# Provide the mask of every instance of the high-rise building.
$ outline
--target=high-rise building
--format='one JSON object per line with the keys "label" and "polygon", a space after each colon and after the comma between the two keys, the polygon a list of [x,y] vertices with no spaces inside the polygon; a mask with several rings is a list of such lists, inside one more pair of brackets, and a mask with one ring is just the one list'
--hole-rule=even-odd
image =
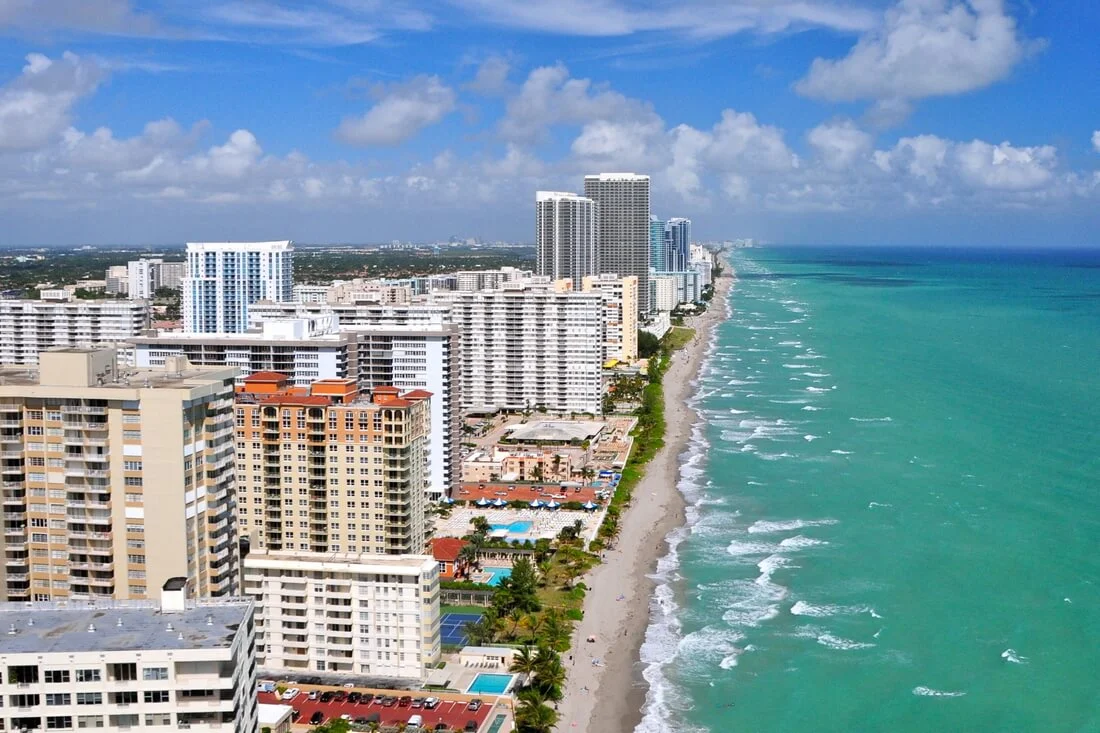
{"label": "high-rise building", "polygon": [[555,291],[549,283],[513,283],[500,290],[433,293],[434,302],[450,304],[450,318],[462,334],[460,366],[456,374],[464,412],[494,412],[498,410],[544,409],[549,411],[598,413],[600,407],[604,325],[603,296],[597,293]]}
{"label": "high-rise building", "polygon": [[33,365],[38,363],[39,353],[53,348],[90,347],[125,343],[148,327],[150,319],[150,307],[148,301],[106,300],[82,300],[65,302],[41,300],[1,300],[0,305],[0,364],[20,364]]}
{"label": "high-rise building", "polygon": [[106,292],[111,295],[127,295],[129,291],[128,267],[124,265],[115,265],[107,268],[104,279]]}
{"label": "high-rise building", "polygon": [[132,299],[152,299],[159,284],[159,267],[163,260],[156,258],[142,258],[138,260],[129,261],[127,265],[129,285],[128,296]]}
{"label": "high-rise building", "polygon": [[3,598],[9,600],[144,598],[171,577],[183,576],[196,594],[206,596],[233,595],[239,584],[233,420],[233,385],[236,369],[194,367],[181,358],[170,359],[162,369],[120,369],[114,349],[70,349],[42,352],[37,372],[18,368],[0,369],[0,479],[3,483],[5,565],[0,571]]}
{"label": "high-rise building", "polygon": [[666,266],[666,271],[683,271],[688,269],[690,258],[691,230],[691,219],[676,217],[668,220],[666,227],[666,239],[668,250]]}
{"label": "high-rise building", "polygon": [[308,318],[264,320],[258,328],[242,333],[198,333],[164,332],[154,336],[137,337],[130,340],[134,350],[134,363],[139,367],[158,367],[172,356],[185,356],[193,364],[207,366],[234,366],[239,369],[238,384],[252,372],[273,371],[287,374],[292,385],[307,386],[320,379],[356,377],[359,372],[357,339],[354,335],[338,332],[336,315],[324,314]]}
{"label": "high-rise building", "polygon": [[[244,559],[245,592],[256,600],[257,663],[266,670],[300,674],[330,673],[421,680],[440,659],[439,566],[431,555],[392,556],[357,553],[321,553],[260,550],[251,553]],[[313,625],[321,621],[321,632]]]}
{"label": "high-rise building", "polygon": [[245,331],[248,326],[248,306],[259,301],[289,301],[293,299],[293,244],[289,241],[250,243],[187,243],[187,274],[183,279],[183,301],[184,331],[191,333],[233,333]]}
{"label": "high-rise building", "polygon": [[570,279],[578,290],[583,277],[599,273],[597,258],[598,226],[598,213],[596,204],[592,199],[583,197],[574,193],[538,191],[536,195],[536,239],[537,273],[555,280]]}
{"label": "high-rise building", "polygon": [[638,358],[637,332],[638,328],[637,306],[638,290],[637,278],[632,276],[622,277],[607,275],[591,276],[583,278],[583,292],[599,292],[603,299],[603,358],[605,363],[613,359],[632,362]]}
{"label": "high-rise building", "polygon": [[649,312],[650,231],[650,176],[628,173],[602,173],[585,177],[585,196],[595,201],[598,207],[599,233],[597,252],[598,272],[637,277],[639,286],[639,318],[645,319]]}
{"label": "high-rise building", "polygon": [[290,388],[284,375],[262,372],[246,378],[244,389],[236,395],[237,461],[239,476],[239,528],[257,549],[390,554],[423,554],[429,525],[425,519],[430,392],[424,391],[399,392],[395,387],[377,387],[370,396],[361,394],[354,379],[317,381],[307,390]]}
{"label": "high-rise building", "polygon": [[93,729],[104,731],[151,730],[187,730],[191,733],[256,733],[258,716],[253,602],[239,598],[186,600],[186,578],[172,578],[164,583],[160,601],[0,603],[0,623],[6,631],[0,646],[4,669],[0,689],[5,704],[0,710],[0,721],[5,731],[27,731]]}
{"label": "high-rise building", "polygon": [[668,250],[666,222],[651,214],[650,219],[650,269],[660,272],[667,269],[667,258]]}

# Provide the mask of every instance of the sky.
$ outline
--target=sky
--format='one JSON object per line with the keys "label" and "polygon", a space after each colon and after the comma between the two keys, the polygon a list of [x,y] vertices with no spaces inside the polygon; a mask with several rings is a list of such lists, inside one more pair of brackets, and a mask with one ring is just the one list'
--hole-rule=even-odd
{"label": "sky", "polygon": [[295,239],[304,243],[430,241],[454,236],[531,242],[536,190],[581,191],[585,173],[627,170],[651,175],[653,214],[691,217],[696,240],[746,238],[785,244],[1100,246],[1100,2],[1089,0],[324,0],[0,0],[0,246],[83,244],[175,244],[187,241]]}

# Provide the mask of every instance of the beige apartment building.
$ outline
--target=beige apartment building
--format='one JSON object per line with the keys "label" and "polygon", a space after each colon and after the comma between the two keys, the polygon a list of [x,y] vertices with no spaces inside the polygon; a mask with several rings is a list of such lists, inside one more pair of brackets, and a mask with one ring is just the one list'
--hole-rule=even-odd
{"label": "beige apartment building", "polygon": [[244,559],[245,592],[256,601],[257,664],[266,671],[284,673],[323,672],[421,680],[441,657],[439,563],[430,555],[397,556],[348,553],[328,553],[256,551]]}
{"label": "beige apartment building", "polygon": [[583,277],[581,289],[585,292],[599,292],[603,297],[604,319],[603,348],[603,356],[605,363],[613,359],[634,363],[638,357],[637,333],[638,329],[638,278],[634,276],[620,277],[616,275],[601,274],[603,275]]}
{"label": "beige apartment building", "polygon": [[320,380],[307,388],[289,386],[286,375],[262,371],[245,379],[236,404],[237,462],[240,489],[239,526],[253,548],[280,551],[367,553],[396,555],[424,553],[427,529],[425,514],[431,393],[419,389],[402,394],[394,387],[375,387],[370,394],[360,392],[355,379]]}
{"label": "beige apartment building", "polygon": [[182,358],[171,359],[160,369],[120,368],[114,349],[65,348],[41,353],[37,369],[0,368],[0,486],[2,492],[5,563],[0,570],[0,592],[7,601],[45,601],[61,599],[146,599],[171,577],[185,577],[193,596],[235,595],[239,582],[233,431],[233,368],[194,367]]}

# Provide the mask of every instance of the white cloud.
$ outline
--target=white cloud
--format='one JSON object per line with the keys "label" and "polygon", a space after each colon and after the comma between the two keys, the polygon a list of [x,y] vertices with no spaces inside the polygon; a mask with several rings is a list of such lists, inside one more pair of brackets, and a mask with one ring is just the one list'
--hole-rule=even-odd
{"label": "white cloud", "polygon": [[1092,135],[1091,140],[1093,147],[1096,152],[1100,152],[1100,130],[1095,130]]}
{"label": "white cloud", "polygon": [[1047,184],[1053,177],[1056,164],[1056,151],[1053,146],[1015,147],[1006,141],[996,146],[980,140],[957,144],[955,153],[959,171],[963,179],[976,187],[988,189],[1023,190],[1035,190]]}
{"label": "white cloud", "polygon": [[406,82],[379,87],[374,91],[379,101],[363,116],[343,119],[336,133],[338,138],[349,144],[390,146],[399,144],[419,133],[423,128],[437,123],[455,109],[456,93],[436,76],[420,75]]}
{"label": "white cloud", "polygon": [[782,130],[773,126],[761,125],[751,113],[728,109],[722,111],[721,120],[713,127],[711,143],[705,151],[706,158],[713,166],[725,170],[741,172],[747,170],[759,171],[782,172],[798,168],[800,164],[798,157],[787,147]]}
{"label": "white cloud", "polygon": [[959,94],[988,86],[1004,78],[1027,53],[1030,44],[1018,34],[1015,21],[1004,9],[1002,0],[900,0],[899,4],[886,13],[883,25],[861,37],[846,57],[838,60],[815,59],[807,76],[796,84],[796,90],[806,96],[834,101],[873,100],[912,100],[935,96]]}
{"label": "white cloud", "polygon": [[563,64],[532,69],[516,96],[509,99],[505,116],[499,124],[500,133],[506,140],[531,141],[539,139],[549,127],[560,124],[583,124],[600,120],[621,122],[634,121],[653,115],[650,105],[627,97],[604,86],[595,85],[588,79],[573,79]]}
{"label": "white cloud", "polygon": [[73,107],[79,99],[92,93],[104,77],[104,70],[94,61],[66,52],[58,59],[51,59],[41,54],[28,54],[21,75],[0,89],[0,150],[21,150],[37,148],[52,141],[68,126]]}
{"label": "white cloud", "polygon": [[848,32],[867,30],[873,23],[873,14],[851,4],[821,0],[775,0],[766,3],[755,0],[680,0],[674,3],[650,2],[626,2],[616,0],[451,0],[472,15],[490,24],[540,32],[580,36],[623,36],[641,33],[671,32],[702,38],[718,38],[742,32],[775,33],[799,28],[822,27]]}
{"label": "white cloud", "polygon": [[833,170],[845,170],[851,168],[856,161],[867,157],[871,150],[873,143],[872,136],[859,129],[850,119],[820,124],[807,134],[808,141],[815,150],[825,166]]}
{"label": "white cloud", "polygon": [[489,96],[497,95],[505,91],[508,86],[508,76],[511,70],[511,63],[504,57],[497,55],[492,55],[482,61],[478,66],[474,79],[466,84],[465,88],[478,94]]}
{"label": "white cloud", "polygon": [[901,138],[891,151],[875,151],[874,156],[875,162],[882,171],[889,173],[899,170],[930,185],[937,183],[941,170],[946,164],[949,145],[947,141],[933,135],[921,135],[921,136]]}
{"label": "white cloud", "polygon": [[112,35],[137,36],[152,35],[157,32],[157,25],[150,15],[136,12],[130,0],[0,0],[0,28],[10,28],[37,34],[44,31],[65,30],[78,30]]}

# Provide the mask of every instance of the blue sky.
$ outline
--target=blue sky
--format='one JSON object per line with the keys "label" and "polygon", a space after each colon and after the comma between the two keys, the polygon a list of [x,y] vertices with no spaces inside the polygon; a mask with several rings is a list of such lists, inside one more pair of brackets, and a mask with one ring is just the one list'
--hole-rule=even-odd
{"label": "blue sky", "polygon": [[446,0],[419,3],[400,0],[0,0],[0,246],[91,243],[164,244],[217,238],[365,242],[446,238],[449,234],[530,241],[536,189],[579,190],[585,173],[623,169],[652,175],[654,214],[692,217],[697,238],[751,237],[779,243],[1050,246],[1100,245],[1100,2],[1076,0],[1048,3],[996,0]]}

